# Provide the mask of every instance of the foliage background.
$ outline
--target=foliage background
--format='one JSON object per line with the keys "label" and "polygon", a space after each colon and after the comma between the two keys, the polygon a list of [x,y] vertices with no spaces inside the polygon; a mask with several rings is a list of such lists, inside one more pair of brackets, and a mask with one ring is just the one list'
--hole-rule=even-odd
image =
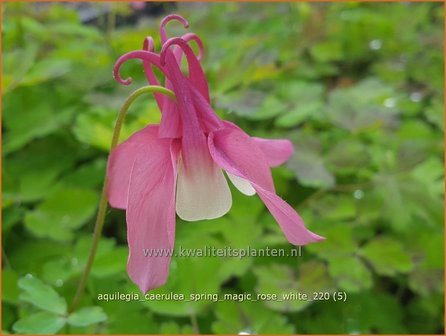
{"label": "foliage background", "polygon": [[[320,301],[194,302],[97,301],[97,293],[138,292],[125,273],[127,253],[124,212],[110,209],[107,216],[105,231],[80,310],[67,317],[66,303],[71,301],[89,249],[99,191],[102,184],[113,124],[118,110],[127,95],[143,83],[141,64],[129,63],[121,70],[139,80],[127,89],[113,81],[111,72],[114,61],[124,52],[140,48],[145,35],[153,35],[159,47],[158,30],[159,16],[136,15],[129,4],[89,4],[91,10],[109,9],[109,13],[88,24],[82,24],[74,5],[6,3],[2,7],[3,22],[2,87],[3,152],[2,177],[2,332],[123,333],[443,333],[444,306],[443,151],[444,124],[443,115],[443,5],[430,3],[351,3],[213,4],[149,5],[150,12],[176,12],[186,17],[205,43],[204,68],[209,78],[214,108],[223,118],[235,121],[252,135],[291,138],[297,147],[294,157],[285,165],[272,171],[279,194],[297,208],[311,230],[327,237],[325,242],[304,247],[302,258],[248,258],[244,259],[192,258],[173,259],[168,283],[155,293],[273,293],[325,291],[346,291],[347,302]],[[177,219],[177,244],[186,247],[214,246],[291,248],[260,200],[233,192],[234,206],[226,217],[212,221],[187,223]],[[132,109],[123,132],[123,139],[134,131],[161,118],[152,98],[140,100]],[[168,31],[179,35],[184,30],[179,25],[171,24]]]}

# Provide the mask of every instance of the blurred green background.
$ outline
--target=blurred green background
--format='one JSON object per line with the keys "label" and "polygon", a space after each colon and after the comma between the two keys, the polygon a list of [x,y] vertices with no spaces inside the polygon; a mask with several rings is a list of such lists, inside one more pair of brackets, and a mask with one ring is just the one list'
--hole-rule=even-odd
{"label": "blurred green background", "polygon": [[[3,21],[2,88],[3,171],[2,258],[2,333],[317,333],[443,333],[444,259],[444,187],[443,4],[430,3],[399,3],[161,4],[148,4],[139,11],[127,3],[55,4],[3,3],[2,8]],[[272,170],[278,193],[298,210],[309,228],[328,240],[302,248],[302,257],[202,258],[173,258],[168,283],[153,293],[229,293],[346,292],[347,302],[320,301],[194,302],[97,301],[98,293],[139,293],[126,274],[127,250],[125,212],[109,209],[97,257],[80,308],[67,318],[66,305],[71,302],[90,247],[94,219],[115,118],[127,95],[144,84],[141,63],[129,61],[122,69],[123,78],[131,74],[136,81],[129,87],[122,87],[111,78],[114,61],[125,52],[141,48],[144,36],[153,35],[159,52],[158,24],[164,14],[179,13],[190,21],[190,30],[203,38],[206,54],[202,63],[209,79],[213,106],[222,118],[234,121],[253,136],[290,138],[297,149],[289,163]],[[229,214],[218,220],[199,222],[177,222],[176,246],[189,247],[216,246],[291,249],[273,218],[256,196],[249,198],[233,190],[234,204]],[[145,97],[132,106],[121,139],[150,123],[159,122],[160,114],[152,97]],[[171,35],[182,35],[185,30],[175,22],[167,27]]]}

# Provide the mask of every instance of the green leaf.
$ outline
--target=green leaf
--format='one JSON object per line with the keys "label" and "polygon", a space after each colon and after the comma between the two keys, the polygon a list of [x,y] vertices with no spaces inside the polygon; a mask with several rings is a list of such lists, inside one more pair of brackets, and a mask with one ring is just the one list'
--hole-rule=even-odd
{"label": "green leaf", "polygon": [[339,88],[332,91],[329,96],[329,103],[326,112],[328,117],[336,126],[344,128],[354,133],[368,129],[381,128],[385,126],[394,126],[395,122],[397,110],[393,107],[386,107],[385,104],[386,99],[391,99],[394,95],[392,88],[383,84],[379,80],[371,78],[364,80],[353,86],[346,88]]}
{"label": "green leaf", "polygon": [[[315,214],[315,215],[323,217],[326,220],[339,221],[351,219],[356,217],[357,213],[353,199],[352,195],[336,195],[328,194],[318,199],[318,202],[314,202],[314,204],[311,204],[311,208]],[[341,232],[345,232],[341,228],[337,226]]]}
{"label": "green leaf", "polygon": [[[198,248],[203,250],[207,247],[213,247],[223,249],[230,247],[233,248],[245,248],[252,245],[253,240],[247,237],[258,237],[261,232],[261,226],[255,224],[255,214],[262,209],[263,204],[254,197],[248,197],[237,191],[233,193],[233,207],[227,216],[213,220],[213,225],[209,227],[209,221],[206,220],[194,222],[189,222],[177,221],[176,242],[176,246],[185,246],[184,244]],[[249,268],[252,263],[252,258],[242,258],[237,257],[231,258],[228,257],[221,263],[215,278],[220,281],[224,281],[234,276],[239,276],[245,273]],[[244,226],[240,230],[249,234],[234,235],[231,229],[236,225]],[[209,234],[222,236],[223,239],[217,240]],[[248,214],[245,209],[249,205],[252,211]],[[239,199],[242,205],[239,208],[236,204]],[[216,257],[211,257],[211,259],[216,259]],[[235,214],[231,213],[234,209]],[[214,261],[211,261],[212,267]]]}
{"label": "green leaf", "polygon": [[108,276],[113,274],[125,272],[128,256],[128,249],[123,247],[115,247],[113,250],[96,258],[92,272],[96,276],[101,277]]}
{"label": "green leaf", "polygon": [[20,84],[26,86],[30,86],[38,84],[42,82],[62,76],[70,71],[71,66],[69,61],[55,58],[45,59],[38,62],[34,65],[22,80]]}
{"label": "green leaf", "polygon": [[97,307],[86,307],[72,313],[68,317],[67,322],[71,325],[77,327],[83,327],[99,323],[105,321],[107,318],[107,316],[101,307],[95,306]]}
{"label": "green leaf", "polygon": [[[388,333],[402,334],[406,333],[405,326],[403,322],[403,311],[400,302],[395,298],[394,294],[383,293],[378,291],[365,291],[355,296],[350,296],[351,304],[345,312],[347,316],[351,316],[358,320],[358,325],[368,326],[369,331],[378,330],[381,334]],[[355,311],[361,306],[361,312]]]}
{"label": "green leaf", "polygon": [[8,268],[4,268],[2,271],[2,300],[5,302],[14,304],[17,303],[20,291],[17,283],[19,278],[16,272]]}
{"label": "green leaf", "polygon": [[426,297],[433,294],[438,293],[444,293],[444,273],[443,269],[439,268],[435,268],[431,269],[427,268],[417,268],[410,274],[409,279],[409,287],[416,292]]}
{"label": "green leaf", "polygon": [[406,193],[402,191],[403,184],[399,182],[396,176],[388,173],[387,174],[381,173],[375,175],[374,182],[377,190],[384,200],[383,212],[390,222],[391,226],[398,231],[403,231],[410,223],[412,215],[412,211],[407,206]]}
{"label": "green leaf", "polygon": [[23,240],[19,242],[16,242],[14,249],[8,251],[8,257],[10,262],[19,273],[20,274],[31,272],[40,272],[40,269],[44,262],[52,258],[63,255],[70,255],[72,247],[67,244],[60,244],[50,240],[40,239],[34,239],[30,240]]}
{"label": "green leaf", "polygon": [[[77,117],[74,129],[74,134],[79,141],[108,152],[110,148],[113,132],[118,111],[113,109],[101,107],[94,107]],[[137,101],[132,108],[132,112],[122,129],[120,136],[120,143],[130,136],[130,135],[146,126],[149,122],[150,124],[159,123],[161,116],[154,102],[149,103],[149,109],[146,104]],[[145,100],[141,99],[142,102]]]}
{"label": "green leaf", "polygon": [[105,174],[106,168],[106,159],[100,158],[88,163],[84,164],[73,172],[64,176],[61,183],[67,186],[75,187],[88,188],[95,188],[101,185],[104,181]]}
{"label": "green leaf", "polygon": [[389,276],[393,276],[399,273],[407,273],[412,269],[413,265],[411,260],[401,243],[389,237],[378,237],[366,244],[358,253],[365,258],[371,264],[378,274]]}
{"label": "green leaf", "polygon": [[114,120],[116,119],[116,114],[112,111],[108,111],[109,113],[105,114],[105,112],[90,114],[81,114],[77,117],[74,132],[79,141],[86,143],[100,149],[107,151],[109,150],[113,133]]}
{"label": "green leaf", "polygon": [[162,323],[160,327],[160,334],[194,334],[194,330],[193,329],[190,325],[185,325],[181,326],[172,321],[173,322],[170,322]]}
{"label": "green leaf", "polygon": [[35,314],[25,317],[19,320],[13,325],[13,329],[16,333],[21,334],[55,334],[65,326],[66,321],[64,317],[58,316],[48,312],[40,312]]}
{"label": "green leaf", "polygon": [[288,82],[279,83],[280,87],[279,94],[282,99],[282,104],[285,103],[286,105],[283,113],[275,120],[275,124],[280,127],[293,127],[306,120],[310,120],[317,119],[324,115],[323,111],[325,107],[322,100],[323,86],[318,83],[311,82],[297,81]]}
{"label": "green leaf", "polygon": [[335,302],[331,301],[319,302],[316,316],[312,314],[301,318],[299,323],[302,333],[315,334],[366,334],[373,333],[388,334],[392,333],[399,334],[403,334],[407,332],[403,318],[404,312],[400,302],[392,295],[375,290],[370,290],[355,294],[350,294],[345,302]]}
{"label": "green leaf", "polygon": [[310,51],[312,55],[317,61],[322,62],[341,60],[344,57],[341,44],[337,41],[330,41],[326,42],[319,43],[313,46]]}
{"label": "green leaf", "polygon": [[320,152],[320,141],[315,138],[304,136],[296,144],[296,152],[290,160],[288,161],[287,166],[295,173],[297,178],[302,185],[311,187],[328,188],[335,184],[335,179],[332,173],[328,171],[325,165],[324,160]]}
{"label": "green leaf", "polygon": [[[286,312],[297,312],[303,310],[312,303],[313,296],[313,292],[326,291],[331,291],[333,285],[326,268],[324,264],[317,262],[308,262],[300,265],[298,276],[293,269],[285,265],[276,264],[272,264],[268,266],[259,266],[253,270],[258,279],[258,284],[256,288],[256,293],[263,293],[276,294],[278,300],[264,301],[265,305],[275,310]],[[308,298],[304,299],[295,298],[288,295],[296,292],[306,294]]]}
{"label": "green leaf", "polygon": [[275,122],[275,125],[279,127],[294,127],[305,121],[313,116],[318,114],[323,110],[324,106],[321,101],[312,101],[308,102],[302,102],[297,106],[278,117]]}
{"label": "green leaf", "polygon": [[[78,259],[79,263],[86,263],[89,255],[89,251],[92,244],[93,238],[91,235],[82,235],[77,241],[74,248],[73,256]],[[110,238],[102,237],[98,244],[97,250],[96,254],[98,257],[106,255],[111,252],[116,248],[116,243],[114,239]]]}
{"label": "green leaf", "polygon": [[[228,214],[232,220],[237,221],[241,223],[249,222],[248,225],[251,223],[255,223],[257,218],[265,208],[261,200],[257,197],[253,196],[254,197],[244,195],[240,191],[233,187],[232,190],[233,204]],[[222,230],[226,231],[228,223],[224,226],[222,226]],[[240,237],[234,237],[234,235],[231,237],[234,239],[247,239]],[[249,211],[246,210],[249,209]]]}
{"label": "green leaf", "polygon": [[49,237],[56,240],[65,241],[72,238],[73,231],[86,223],[94,214],[96,210],[98,201],[98,197],[95,191],[87,189],[65,188],[55,192],[34,210],[26,215],[25,222],[26,228],[39,237]]}
{"label": "green leaf", "polygon": [[285,111],[287,106],[283,100],[277,97],[272,95],[268,95],[263,101],[258,110],[254,111],[256,112],[248,115],[249,119],[256,120],[265,120],[270,119],[276,116]]}
{"label": "green leaf", "polygon": [[20,221],[23,220],[23,217],[25,213],[25,209],[22,207],[10,207],[8,208],[3,210],[2,217],[2,232],[5,232],[10,229],[16,224]]}
{"label": "green leaf", "polygon": [[443,312],[444,302],[444,295],[440,294],[439,295],[422,297],[417,298],[411,301],[406,310],[408,315],[407,324],[408,329],[415,334],[427,333],[432,334],[436,333],[439,326],[444,318]]}
{"label": "green leaf", "polygon": [[53,288],[45,284],[40,280],[29,275],[20,279],[18,283],[19,286],[22,291],[22,293],[19,298],[21,300],[29,303],[43,310],[57,314],[65,314],[67,310],[67,305],[65,299],[60,296]]}
{"label": "green leaf", "polygon": [[284,111],[285,107],[286,107],[282,100],[275,96],[269,95],[267,96],[264,92],[257,90],[245,90],[243,91],[239,91],[235,93],[226,95],[222,95],[218,102],[217,106],[225,109],[232,113],[232,112],[242,117],[253,120],[264,120],[272,118]]}
{"label": "green leaf", "polygon": [[336,258],[338,259],[343,258],[347,258],[352,255],[357,251],[358,245],[353,238],[353,232],[351,227],[344,224],[340,225],[332,225],[321,228],[318,229],[318,233],[326,238],[326,240],[317,244],[310,244],[304,249],[315,254],[324,259],[329,260]]}
{"label": "green leaf", "polygon": [[329,272],[332,277],[336,280],[340,288],[349,292],[358,292],[365,289],[370,289],[373,284],[373,280],[371,275],[369,271],[361,261],[355,257],[352,256],[348,257],[335,258],[331,259],[329,265]]}
{"label": "green leaf", "polygon": [[[152,313],[148,311],[141,302],[135,300],[123,301],[100,301],[100,305],[104,310],[108,317],[106,323],[101,325],[101,329],[104,334],[138,334],[142,332],[149,334],[159,334],[159,320],[155,321]],[[112,277],[97,279],[93,279],[93,282],[97,288],[102,288],[108,293],[122,292],[123,276],[121,277],[114,276]],[[139,297],[142,301],[143,297],[140,293]],[[133,295],[137,292],[135,292],[129,296]]]}
{"label": "green leaf", "polygon": [[179,325],[172,321],[171,321],[169,322],[168,322],[161,324],[160,329],[160,333],[163,334],[180,334],[180,329],[181,329]]}
{"label": "green leaf", "polygon": [[435,124],[438,128],[444,132],[444,113],[443,102],[439,99],[434,100],[434,101],[430,107],[425,110],[425,115],[426,117],[431,123]]}
{"label": "green leaf", "polygon": [[60,258],[55,258],[48,261],[44,263],[42,267],[41,274],[42,279],[53,286],[61,286],[69,279],[80,273],[82,269],[80,264],[74,255],[69,257],[64,256]]}
{"label": "green leaf", "polygon": [[436,158],[432,157],[417,166],[412,170],[412,174],[416,179],[422,183],[428,193],[434,197],[443,198],[444,192],[444,166],[440,160]]}
{"label": "green leaf", "polygon": [[[16,310],[12,305],[5,304],[3,305],[2,306],[2,312],[1,316],[2,320],[2,335],[5,334],[10,334],[9,330],[13,329],[12,328],[13,323],[17,321]],[[6,333],[4,331],[8,330]]]}
{"label": "green leaf", "polygon": [[29,70],[32,66],[35,61],[36,56],[37,52],[37,46],[32,44],[28,44],[24,49],[20,48],[21,49],[17,48],[13,50],[7,50],[3,52],[2,59],[2,83],[3,93],[7,93],[8,91],[12,90],[19,85],[21,80]]}
{"label": "green leaf", "polygon": [[294,333],[294,328],[287,320],[285,316],[272,312],[264,307],[260,302],[246,301],[241,302],[229,301],[218,302],[216,310],[216,320],[212,325],[212,331],[217,334],[239,334],[243,333],[254,334],[268,334],[272,333],[285,334],[290,334]]}
{"label": "green leaf", "polygon": [[[75,107],[70,104],[66,104],[64,95],[55,95],[54,89],[44,86],[35,86],[17,89],[5,98],[3,109],[4,111],[3,116],[6,130],[3,147],[3,153],[8,154],[21,148],[30,141],[35,138],[41,138],[58,130],[69,123],[75,111]],[[54,99],[42,99],[42,97],[47,97],[50,96]]]}
{"label": "green leaf", "polygon": [[[206,257],[203,263],[203,258],[197,257],[184,258],[178,257],[173,257],[171,262],[169,276],[167,283],[163,286],[152,291],[148,294],[161,294],[180,293],[185,296],[185,300],[148,300],[144,302],[153,311],[160,314],[172,316],[188,316],[191,314],[197,314],[212,302],[208,300],[190,300],[190,295],[217,293],[220,285],[223,280],[219,275],[222,262],[221,258],[211,257]],[[176,238],[176,247],[180,246],[187,249],[194,249],[203,251],[206,247],[215,246],[217,247],[221,245],[217,240],[209,235],[199,236],[193,235],[186,237],[182,237],[178,234]],[[201,281],[206,278],[206,282]],[[187,225],[191,223],[183,223]]]}
{"label": "green leaf", "polygon": [[51,22],[48,26],[48,31],[57,31],[58,33],[70,38],[77,36],[81,36],[82,38],[86,38],[96,40],[100,40],[101,36],[100,32],[94,28],[89,26],[81,25],[77,22],[69,22],[65,20],[58,22]]}
{"label": "green leaf", "polygon": [[370,155],[365,145],[353,139],[348,138],[337,143],[330,149],[325,157],[325,160],[329,168],[337,173],[348,174],[354,174],[358,172],[358,167],[368,168],[370,164]]}
{"label": "green leaf", "polygon": [[[53,258],[43,264],[42,271],[42,278],[50,284],[58,286],[75,276],[81,273],[85,266],[88,257],[88,253],[91,247],[92,241],[91,236],[82,236],[76,243],[71,252],[58,258]],[[91,272],[94,276],[103,278],[109,275],[118,273],[125,274],[126,261],[128,253],[127,248],[120,246],[118,248],[113,240],[102,237],[98,245],[94,265]]]}
{"label": "green leaf", "polygon": [[[40,140],[35,141],[24,149],[10,156],[5,160],[3,168],[3,179],[4,183],[3,190],[3,199],[10,199],[16,202],[30,202],[39,200],[47,195],[55,189],[55,181],[59,175],[73,166],[77,156],[77,148],[66,135],[59,134],[50,136]],[[72,155],[67,155],[68,151]]]}

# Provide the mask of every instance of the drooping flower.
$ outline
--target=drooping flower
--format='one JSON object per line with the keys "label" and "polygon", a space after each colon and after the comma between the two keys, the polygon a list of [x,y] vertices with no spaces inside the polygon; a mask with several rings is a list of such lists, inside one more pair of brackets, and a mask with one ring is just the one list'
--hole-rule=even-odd
{"label": "drooping flower", "polygon": [[[113,207],[126,210],[129,249],[128,270],[129,276],[143,292],[159,287],[167,281],[171,256],[148,256],[143,253],[144,249],[173,249],[175,232],[175,213],[184,220],[191,221],[217,218],[227,213],[232,206],[232,197],[225,174],[238,190],[247,195],[258,195],[279,224],[289,242],[296,245],[303,245],[324,239],[305,228],[302,220],[295,210],[275,193],[270,168],[284,163],[293,153],[292,144],[287,140],[274,140],[251,137],[233,123],[219,119],[211,107],[207,81],[200,63],[203,52],[202,42],[196,34],[189,34],[168,39],[164,26],[171,20],[178,20],[187,28],[187,21],[179,15],[169,15],[161,21],[160,30],[162,48],[159,54],[155,53],[153,40],[150,36],[144,42],[142,50],[132,51],[120,57],[115,65],[114,74],[117,81],[126,85],[131,84],[131,79],[123,80],[119,74],[120,66],[129,59],[141,59],[148,82],[153,85],[160,85],[152,67],[158,68],[165,77],[164,86],[175,93],[176,99],[156,93],[155,98],[162,114],[160,125],[149,125],[134,134],[111,152],[107,168],[109,204]],[[193,40],[199,45],[200,53],[197,57],[188,43]],[[189,67],[187,76],[181,70],[181,60],[185,56]]]}

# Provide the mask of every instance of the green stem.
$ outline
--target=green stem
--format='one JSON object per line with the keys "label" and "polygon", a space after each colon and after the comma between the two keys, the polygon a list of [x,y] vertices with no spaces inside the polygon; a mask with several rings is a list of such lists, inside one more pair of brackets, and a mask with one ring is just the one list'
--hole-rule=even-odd
{"label": "green stem", "polygon": [[197,317],[196,317],[195,313],[192,312],[190,315],[190,318],[193,330],[195,334],[199,335],[200,333]]}
{"label": "green stem", "polygon": [[[105,177],[104,184],[102,190],[93,236],[93,241],[90,250],[86,265],[77,288],[74,298],[69,310],[70,313],[76,308],[85,289],[86,283],[92,267],[94,260],[97,248],[101,235],[104,223],[108,200],[106,190],[107,192],[108,182],[107,177]],[[146,93],[161,93],[175,99],[175,95],[172,91],[160,86],[153,86],[149,85],[138,89],[131,94],[127,99],[120,110],[116,122],[113,134],[110,150],[111,151],[117,146],[122,126],[127,112],[131,104],[140,96]]]}

